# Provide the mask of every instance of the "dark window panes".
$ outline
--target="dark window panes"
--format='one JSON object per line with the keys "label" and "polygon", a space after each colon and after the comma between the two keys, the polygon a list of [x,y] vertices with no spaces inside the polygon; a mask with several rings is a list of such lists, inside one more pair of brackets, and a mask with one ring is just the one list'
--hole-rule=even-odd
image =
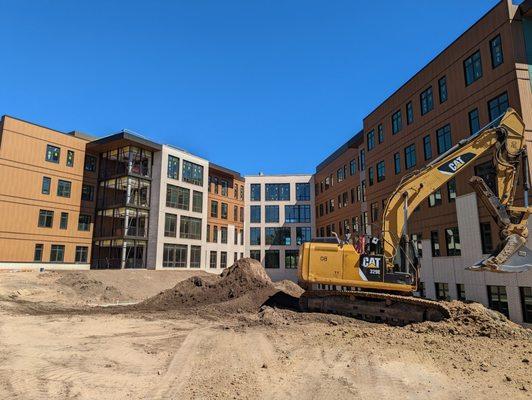
{"label": "dark window panes", "polygon": [[75,258],[75,262],[80,263],[86,263],[88,260],[88,247],[86,246],[76,246]]}
{"label": "dark window panes", "polygon": [[290,246],[291,244],[291,229],[286,227],[266,227],[265,230],[265,241],[266,245],[280,245],[285,246],[283,245]]}
{"label": "dark window panes", "polygon": [[395,153],[394,156],[394,168],[395,174],[399,174],[401,171],[401,166],[400,155],[399,153]]}
{"label": "dark window panes", "polygon": [[413,144],[409,146],[408,146],[404,149],[405,157],[405,169],[408,169],[413,168],[416,164],[416,158],[415,145]]}
{"label": "dark window panes", "polygon": [[377,182],[380,182],[384,180],[385,178],[385,165],[384,160],[377,163]]}
{"label": "dark window panes", "polygon": [[464,71],[466,86],[471,84],[482,77],[482,69],[481,56],[479,51],[478,51],[464,61]]}
{"label": "dark window panes", "polygon": [[495,38],[490,41],[490,48],[491,58],[492,68],[495,68],[503,63],[503,56],[502,43],[501,36],[497,35]]}
{"label": "dark window panes", "polygon": [[167,177],[173,179],[179,179],[179,158],[171,155],[168,155],[168,160]]}
{"label": "dark window panes", "polygon": [[432,207],[443,204],[442,203],[442,198],[441,189],[437,189],[437,190],[430,194],[428,198],[429,207]]}
{"label": "dark window panes", "polygon": [[447,256],[461,256],[461,250],[459,232],[457,227],[454,227],[445,229],[446,239]]}
{"label": "dark window panes", "polygon": [[60,219],[60,224],[59,228],[62,229],[67,229],[68,227],[68,213],[66,212],[61,212]]}
{"label": "dark window panes", "polygon": [[217,252],[215,251],[210,251],[210,256],[209,265],[211,269],[216,269],[217,267]]}
{"label": "dark window panes", "polygon": [[201,247],[192,245],[190,251],[190,268],[200,268],[201,266]]}
{"label": "dark window panes", "polygon": [[433,109],[433,98],[432,87],[430,87],[424,91],[420,94],[421,115],[424,115]]}
{"label": "dark window panes", "polygon": [[265,201],[290,201],[290,184],[286,183],[281,184],[265,184]]}
{"label": "dark window panes", "polygon": [[447,86],[446,75],[438,80],[439,94],[439,102],[442,103],[446,101],[448,96],[447,90]]}
{"label": "dark window panes", "polygon": [[261,199],[261,195],[260,191],[261,185],[259,184],[251,184],[250,187],[250,200],[253,201],[260,201]]}
{"label": "dark window panes", "polygon": [[59,163],[60,157],[60,148],[52,145],[47,145],[46,154],[46,158],[45,156],[46,161],[52,162],[55,163]]}
{"label": "dark window panes", "polygon": [[42,227],[51,228],[53,224],[53,218],[54,212],[49,210],[40,210],[39,214],[38,223],[38,227]]}
{"label": "dark window panes", "polygon": [[253,223],[260,223],[261,221],[261,206],[250,206],[250,222]]}
{"label": "dark window panes", "polygon": [[201,186],[203,185],[203,166],[184,160],[183,161],[182,181],[186,182]]}
{"label": "dark window panes", "polygon": [[228,204],[222,202],[221,205],[221,218],[224,219],[228,219]]}
{"label": "dark window panes", "polygon": [[401,111],[399,110],[392,115],[392,133],[395,134],[399,132],[402,128],[402,120]]}
{"label": "dark window panes", "polygon": [[41,190],[42,194],[50,195],[51,185],[51,178],[49,177],[43,177],[42,184],[42,188]]}
{"label": "dark window panes", "polygon": [[297,227],[296,230],[296,245],[300,245],[305,242],[309,242],[311,239],[311,227]]}
{"label": "dark window panes", "polygon": [[440,154],[440,155],[444,153],[452,147],[451,129],[450,124],[448,124],[443,127],[439,129],[436,131],[437,145],[438,154]]}
{"label": "dark window panes", "polygon": [[250,227],[250,245],[260,245],[261,243],[261,232],[260,228],[256,227],[252,227],[251,229]]}
{"label": "dark window panes", "polygon": [[368,151],[372,150],[375,146],[375,139],[374,130],[371,130],[371,131],[367,133],[367,147]]}
{"label": "dark window panes", "polygon": [[260,262],[261,260],[261,254],[260,250],[250,250],[250,258],[254,259]]}
{"label": "dark window panes", "polygon": [[212,218],[218,218],[218,202],[216,201],[211,201],[211,209],[210,214]]}
{"label": "dark window panes", "polygon": [[489,308],[497,311],[509,318],[509,311],[507,294],[505,286],[497,286],[487,285],[488,294],[488,298]]}
{"label": "dark window panes", "polygon": [[164,236],[167,237],[176,237],[177,233],[177,215],[165,213],[165,221]]}
{"label": "dark window panes", "polygon": [[297,250],[285,250],[285,268],[288,269],[297,269],[299,256],[299,251]]}
{"label": "dark window panes", "polygon": [[447,182],[448,201],[451,202],[455,201],[456,197],[457,197],[456,190],[456,180],[453,178]]}
{"label": "dark window panes", "polygon": [[383,143],[384,139],[384,129],[382,124],[379,124],[378,127],[378,144]]}
{"label": "dark window panes", "polygon": [[74,151],[70,150],[67,151],[67,156],[66,165],[69,167],[73,167],[74,163]]}
{"label": "dark window panes", "polygon": [[163,247],[163,267],[170,268],[187,268],[187,257],[188,245],[164,244]]}
{"label": "dark window panes", "polygon": [[196,212],[200,213],[202,212],[203,204],[203,196],[202,192],[194,191],[193,192],[192,212]]}
{"label": "dark window panes", "polygon": [[78,220],[78,230],[81,231],[89,231],[90,229],[91,220],[91,216],[89,215],[80,214]]}
{"label": "dark window panes", "polygon": [[83,184],[82,187],[81,199],[84,201],[93,201],[94,199],[94,186],[85,184]]}
{"label": "dark window panes", "polygon": [[520,297],[522,308],[523,318],[523,322],[528,323],[532,323],[532,287],[520,287]]}
{"label": "dark window panes", "polygon": [[470,135],[472,135],[480,131],[481,126],[480,125],[479,113],[477,108],[475,108],[468,113],[470,131]]}
{"label": "dark window panes", "polygon": [[414,114],[412,102],[408,102],[406,106],[407,124],[410,125],[414,120]]}
{"label": "dark window panes", "polygon": [[39,262],[42,261],[43,255],[44,244],[35,244],[34,255],[34,260],[35,262]]}
{"label": "dark window panes", "polygon": [[425,160],[430,160],[428,159],[432,158],[432,152],[430,135],[428,135],[423,138],[423,142],[424,156]]}
{"label": "dark window panes", "polygon": [[201,239],[201,229],[202,219],[190,217],[182,215],[180,217],[180,238],[199,240]]}
{"label": "dark window panes", "polygon": [[58,180],[57,195],[57,196],[70,198],[71,193],[71,182],[69,181],[62,180]]}
{"label": "dark window panes", "polygon": [[496,119],[504,114],[507,110],[509,106],[508,96],[506,92],[493,99],[488,102],[488,107],[490,122],[494,121]]}
{"label": "dark window panes", "polygon": [[269,205],[265,206],[265,221],[266,223],[270,223],[279,222],[279,206],[276,205],[272,206],[267,206]]}
{"label": "dark window panes", "polygon": [[457,299],[461,301],[466,301],[465,286],[464,284],[458,284],[456,285],[457,293]]}
{"label": "dark window panes", "polygon": [[434,257],[438,257],[441,255],[440,251],[439,238],[438,231],[431,231],[430,235],[431,245],[432,256]]}
{"label": "dark window panes", "polygon": [[280,268],[279,251],[280,250],[266,250],[265,253],[265,260],[264,264],[265,268],[272,268],[276,269]]}
{"label": "dark window panes", "polygon": [[440,283],[436,282],[435,284],[436,298],[438,300],[442,300],[446,301],[450,300],[448,283]]}
{"label": "dark window panes", "polygon": [[480,231],[481,237],[482,253],[485,254],[491,254],[493,250],[493,242],[491,228],[491,224],[488,222],[483,222],[485,223],[480,223]]}
{"label": "dark window panes", "polygon": [[63,245],[51,245],[50,262],[63,262],[64,260],[64,254],[65,246]]}
{"label": "dark window panes", "polygon": [[[285,223],[306,223],[310,222],[311,216],[310,217],[311,210],[310,205],[285,205]],[[346,201],[347,203],[347,198]]]}
{"label": "dark window panes", "polygon": [[310,184],[306,183],[296,183],[296,200],[299,201],[310,201]]}
{"label": "dark window panes", "polygon": [[85,155],[85,160],[84,167],[85,171],[93,172],[96,171],[96,167],[97,161],[96,157],[95,157],[91,155]]}

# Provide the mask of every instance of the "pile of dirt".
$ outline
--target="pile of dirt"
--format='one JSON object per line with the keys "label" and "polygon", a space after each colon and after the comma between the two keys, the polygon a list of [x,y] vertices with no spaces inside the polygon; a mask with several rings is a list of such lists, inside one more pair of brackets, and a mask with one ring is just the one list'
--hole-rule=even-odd
{"label": "pile of dirt", "polygon": [[420,333],[438,333],[444,335],[459,335],[469,337],[486,337],[504,339],[532,339],[532,331],[510,321],[503,314],[487,308],[479,303],[464,303],[460,301],[445,302],[445,304],[449,309],[451,315],[449,319],[439,322],[426,322],[409,325],[409,327],[412,331]]}
{"label": "pile of dirt", "polygon": [[195,276],[180,282],[173,287],[162,292],[134,306],[134,308],[141,310],[160,311],[187,308],[200,308],[211,305],[218,309],[228,312],[257,311],[262,304],[280,292],[285,288],[287,291],[286,296],[291,297],[290,293],[296,292],[295,288],[285,283],[280,285],[279,289],[274,285],[262,266],[258,261],[248,258],[238,260],[235,264],[226,270],[219,276]]}
{"label": "pile of dirt", "polygon": [[84,298],[92,299],[100,301],[107,301],[111,302],[119,300],[121,297],[121,293],[115,286],[107,285],[98,280],[87,277],[87,275],[82,272],[71,272],[66,274],[62,274],[55,282],[74,291],[78,295]]}

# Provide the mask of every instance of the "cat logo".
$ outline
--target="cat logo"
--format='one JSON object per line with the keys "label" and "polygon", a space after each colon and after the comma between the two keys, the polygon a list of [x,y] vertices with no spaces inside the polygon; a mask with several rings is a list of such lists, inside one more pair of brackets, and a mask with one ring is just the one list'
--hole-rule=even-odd
{"label": "cat logo", "polygon": [[368,256],[370,257],[364,257],[362,260],[362,267],[369,269],[380,269],[380,264],[382,260],[382,259],[378,257],[374,257]]}
{"label": "cat logo", "polygon": [[450,161],[440,166],[438,169],[441,172],[448,175],[452,175],[474,158],[476,155],[473,153],[468,152],[456,157]]}

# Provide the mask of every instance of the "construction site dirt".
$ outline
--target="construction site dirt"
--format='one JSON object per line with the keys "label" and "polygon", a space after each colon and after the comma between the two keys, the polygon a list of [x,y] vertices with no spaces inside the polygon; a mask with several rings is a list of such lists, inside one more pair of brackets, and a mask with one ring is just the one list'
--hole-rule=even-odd
{"label": "construction site dirt", "polygon": [[242,260],[219,276],[193,271],[134,271],[4,272],[0,274],[0,398],[11,399],[384,399],[437,399],[532,398],[532,331],[508,321],[505,317],[478,304],[467,304],[455,301],[446,304],[451,311],[451,318],[442,322],[426,322],[399,327],[366,322],[336,315],[297,312],[297,300],[303,290],[291,282],[271,282],[261,266],[250,260]]}

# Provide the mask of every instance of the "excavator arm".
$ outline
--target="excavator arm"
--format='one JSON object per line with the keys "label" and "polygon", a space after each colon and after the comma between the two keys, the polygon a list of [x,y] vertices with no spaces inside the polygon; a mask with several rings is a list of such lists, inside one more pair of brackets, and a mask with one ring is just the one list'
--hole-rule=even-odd
{"label": "excavator arm", "polygon": [[[383,216],[382,228],[383,250],[387,270],[394,269],[394,260],[400,249],[401,238],[406,237],[405,229],[408,218],[417,206],[439,188],[488,151],[494,151],[494,162],[497,174],[497,189],[500,196],[496,196],[481,178],[474,176],[470,181],[478,195],[497,223],[502,241],[494,254],[489,258],[470,268],[474,270],[489,270],[497,272],[518,272],[532,268],[532,253],[524,245],[528,234],[527,227],[528,217],[532,212],[525,200],[525,207],[513,207],[520,162],[526,153],[524,136],[525,126],[519,115],[511,108],[501,118],[497,126],[487,128],[460,142],[423,168],[405,177],[389,198]],[[528,180],[528,170],[525,166],[525,173],[526,187]]]}

